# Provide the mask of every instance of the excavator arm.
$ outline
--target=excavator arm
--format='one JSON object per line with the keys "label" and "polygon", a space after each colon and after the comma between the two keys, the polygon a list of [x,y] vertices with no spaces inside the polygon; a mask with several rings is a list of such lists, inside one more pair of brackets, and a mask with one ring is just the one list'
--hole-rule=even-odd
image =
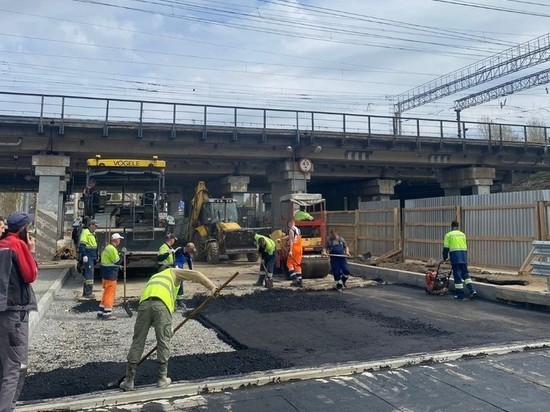
{"label": "excavator arm", "polygon": [[209,199],[208,191],[204,181],[199,181],[195,190],[194,196],[191,202],[191,208],[189,218],[187,233],[188,237],[191,237],[193,233],[195,228],[199,226],[199,221],[198,221],[202,206],[205,201]]}

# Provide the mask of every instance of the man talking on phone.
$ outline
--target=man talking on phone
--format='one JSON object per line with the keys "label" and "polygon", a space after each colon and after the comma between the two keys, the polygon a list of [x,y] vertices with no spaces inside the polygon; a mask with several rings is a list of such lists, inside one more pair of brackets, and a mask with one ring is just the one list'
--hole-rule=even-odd
{"label": "man talking on phone", "polygon": [[27,228],[33,220],[33,215],[18,211],[11,214],[7,219],[7,235],[0,240],[0,387],[0,412],[13,411],[26,377],[28,358],[28,342],[29,312],[37,310],[37,303],[31,284],[38,277],[38,266],[33,256],[36,248],[35,239],[28,235]]}

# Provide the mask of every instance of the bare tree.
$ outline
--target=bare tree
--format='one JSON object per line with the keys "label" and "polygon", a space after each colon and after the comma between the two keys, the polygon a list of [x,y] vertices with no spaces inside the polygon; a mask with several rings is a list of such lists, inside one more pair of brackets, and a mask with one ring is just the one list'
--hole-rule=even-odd
{"label": "bare tree", "polygon": [[523,139],[514,133],[511,126],[500,124],[496,124],[488,117],[481,117],[479,126],[481,134],[485,140],[490,140],[519,141]]}
{"label": "bare tree", "polygon": [[545,127],[540,119],[533,118],[528,122],[527,133],[527,141],[530,142],[542,143],[545,142]]}

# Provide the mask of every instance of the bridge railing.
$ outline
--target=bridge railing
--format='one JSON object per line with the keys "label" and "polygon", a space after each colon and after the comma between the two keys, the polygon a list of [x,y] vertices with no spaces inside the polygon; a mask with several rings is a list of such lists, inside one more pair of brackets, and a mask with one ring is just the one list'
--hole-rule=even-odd
{"label": "bridge railing", "polygon": [[263,129],[265,137],[269,131],[278,130],[315,133],[330,132],[342,133],[344,139],[347,134],[370,136],[376,135],[438,139],[454,139],[486,141],[490,144],[501,144],[505,142],[518,142],[547,146],[549,130],[546,126],[503,123],[459,121],[455,120],[371,115],[367,114],[314,111],[305,111],[237,106],[210,105],[96,97],[0,92],[0,116],[30,119],[37,122],[39,132],[43,132],[43,125],[52,122],[58,126],[60,133],[64,132],[65,123],[72,121],[102,123],[104,136],[109,133],[109,128],[124,122],[135,124],[141,137],[145,125],[171,128],[174,138],[178,128],[192,126],[201,127],[205,138],[210,127],[231,127],[237,132],[246,129]]}

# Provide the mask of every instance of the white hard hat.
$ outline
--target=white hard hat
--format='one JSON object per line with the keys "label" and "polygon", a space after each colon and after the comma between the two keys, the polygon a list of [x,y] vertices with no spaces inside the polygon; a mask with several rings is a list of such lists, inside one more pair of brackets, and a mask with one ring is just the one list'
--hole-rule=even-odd
{"label": "white hard hat", "polygon": [[124,239],[125,238],[118,233],[114,233],[111,237],[112,240],[120,239]]}

